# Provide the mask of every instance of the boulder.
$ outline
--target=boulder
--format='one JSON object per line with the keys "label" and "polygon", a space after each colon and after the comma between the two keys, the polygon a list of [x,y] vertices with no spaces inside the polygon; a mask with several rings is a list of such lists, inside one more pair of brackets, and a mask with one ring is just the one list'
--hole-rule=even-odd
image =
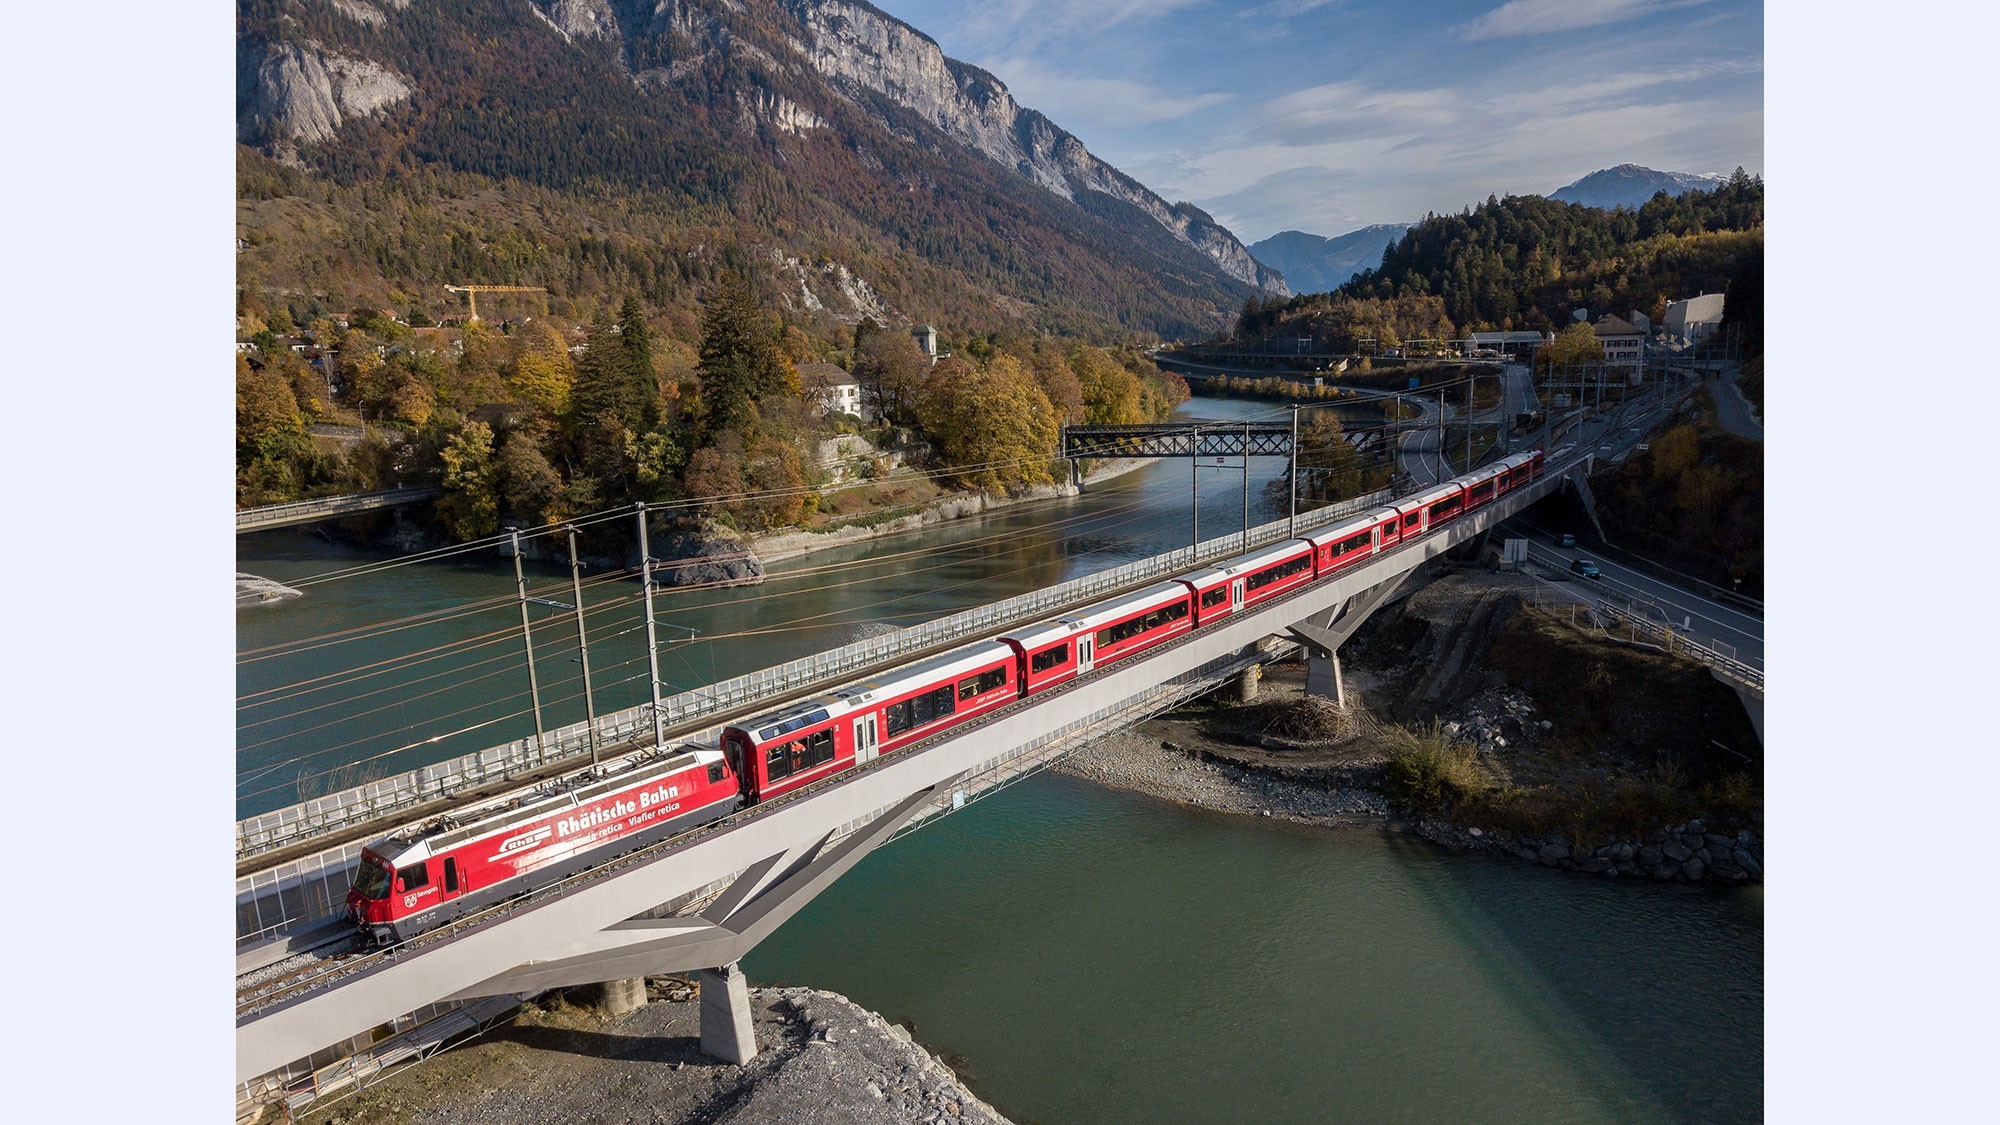
{"label": "boulder", "polygon": [[1664,857],[1676,863],[1684,863],[1689,861],[1693,858],[1694,852],[1677,839],[1665,843],[1659,850]]}
{"label": "boulder", "polygon": [[1699,881],[1704,877],[1706,870],[1705,865],[1698,859],[1690,859],[1681,865],[1681,873],[1690,881]]}
{"label": "boulder", "polygon": [[1762,882],[1763,876],[1761,865],[1746,848],[1738,847],[1731,852],[1732,861],[1739,867],[1751,878]]}
{"label": "boulder", "polygon": [[1551,843],[1542,845],[1537,854],[1537,858],[1542,864],[1551,866],[1570,857],[1570,849],[1564,845]]}
{"label": "boulder", "polygon": [[1599,873],[1611,871],[1615,865],[1611,859],[1602,857],[1591,857],[1578,862],[1577,866],[1578,870],[1588,873]]}

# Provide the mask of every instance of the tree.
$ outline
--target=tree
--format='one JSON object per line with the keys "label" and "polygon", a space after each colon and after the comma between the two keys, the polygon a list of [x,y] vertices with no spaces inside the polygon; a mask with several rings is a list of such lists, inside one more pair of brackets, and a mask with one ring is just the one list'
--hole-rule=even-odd
{"label": "tree", "polygon": [[1592,324],[1580,321],[1570,325],[1557,334],[1553,342],[1544,346],[1538,354],[1538,363],[1545,370],[1555,367],[1599,363],[1603,358],[1603,351]]}
{"label": "tree", "polygon": [[762,308],[747,278],[733,271],[724,274],[712,289],[704,308],[698,369],[702,388],[703,410],[699,431],[704,441],[724,429],[744,428],[754,420],[757,401],[796,389],[798,375],[779,349],[775,324]]}
{"label": "tree", "polygon": [[538,319],[527,326],[518,336],[520,350],[507,375],[508,392],[518,401],[532,405],[555,418],[567,413],[578,374],[560,330],[545,320]]}
{"label": "tree", "polygon": [[470,422],[450,437],[440,455],[443,472],[441,483],[443,493],[436,502],[437,513],[451,534],[462,541],[470,541],[493,533],[498,526],[500,468],[494,456],[494,440],[491,428],[483,422]]}
{"label": "tree", "polygon": [[1126,425],[1143,423],[1150,420],[1145,409],[1145,391],[1138,376],[1126,368],[1103,349],[1087,346],[1077,350],[1071,359],[1071,365],[1080,384],[1085,423],[1102,425]]}
{"label": "tree", "polygon": [[953,357],[938,361],[921,406],[920,424],[936,440],[942,458],[948,465],[974,468],[966,483],[990,491],[1053,481],[1049,466],[1056,453],[1060,424],[1053,406],[1014,356],[998,355],[982,370]]}
{"label": "tree", "polygon": [[261,371],[253,368],[240,353],[236,360],[236,402],[237,458],[240,470],[260,461],[269,463],[286,461],[306,443],[305,424],[290,382],[274,364],[266,364]]}
{"label": "tree", "polygon": [[915,402],[930,365],[911,335],[900,332],[876,331],[863,336],[856,348],[853,375],[859,385],[864,406],[885,422],[905,424],[915,421]]}
{"label": "tree", "polygon": [[520,515],[535,524],[546,526],[560,522],[564,515],[562,479],[543,453],[531,433],[525,430],[515,430],[509,434],[501,449],[498,466],[500,494],[508,512]]}

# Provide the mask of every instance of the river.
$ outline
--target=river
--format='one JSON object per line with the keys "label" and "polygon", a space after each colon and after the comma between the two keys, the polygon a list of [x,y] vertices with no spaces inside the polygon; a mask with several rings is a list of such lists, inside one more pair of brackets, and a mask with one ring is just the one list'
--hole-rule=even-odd
{"label": "river", "polygon": [[[873,854],[745,960],[752,981],[827,987],[916,1028],[920,1039],[953,1058],[981,1094],[1017,1121],[1741,1121],[1762,1117],[1762,889],[1638,885],[1465,857],[1373,831],[1330,831],[1192,810],[1046,773],[981,800]],[[239,813],[280,806],[318,788],[478,749],[531,732],[511,567],[493,557],[380,569],[323,582],[309,579],[383,560],[298,532],[243,537],[238,569],[305,586],[305,599],[239,612]],[[1162,462],[1068,498],[784,562],[763,586],[661,596],[658,614],[665,646],[661,674],[677,691],[843,642],[874,626],[918,621],[1181,545],[1188,539],[1188,463]],[[633,584],[607,581],[587,588],[592,676],[600,714],[644,697],[643,625]],[[583,716],[572,616],[539,606],[534,634],[548,726]],[[1236,463],[1198,468],[1204,536],[1242,525],[1242,472]],[[1266,403],[1191,402],[1183,413],[1218,419],[1283,418]],[[1280,458],[1251,462],[1252,523],[1281,514],[1260,483],[1284,472]],[[530,568],[536,595],[569,601],[567,568]]]}

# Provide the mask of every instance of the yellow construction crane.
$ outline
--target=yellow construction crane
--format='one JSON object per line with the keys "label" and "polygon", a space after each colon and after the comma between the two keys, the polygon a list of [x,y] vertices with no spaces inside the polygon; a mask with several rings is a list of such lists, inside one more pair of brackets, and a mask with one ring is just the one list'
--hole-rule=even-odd
{"label": "yellow construction crane", "polygon": [[479,319],[476,306],[476,294],[481,292],[496,293],[543,293],[542,308],[542,316],[547,317],[547,289],[542,287],[495,285],[445,285],[445,289],[450,292],[467,294],[469,319],[475,321]]}

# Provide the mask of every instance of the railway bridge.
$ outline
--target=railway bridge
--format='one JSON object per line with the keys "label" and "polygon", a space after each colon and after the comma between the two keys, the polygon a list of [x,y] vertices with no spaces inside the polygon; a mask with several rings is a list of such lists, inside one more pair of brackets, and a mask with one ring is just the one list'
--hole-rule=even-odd
{"label": "railway bridge", "polygon": [[[1176,639],[788,797],[757,806],[382,951],[347,949],[339,908],[361,841],[429,820],[450,803],[533,771],[587,764],[585,732],[563,732],[547,747],[511,744],[239,824],[237,1074],[240,1096],[253,1103],[292,1090],[308,1098],[395,1059],[427,1050],[464,1021],[548,988],[699,970],[703,975],[702,1049],[739,1062],[756,1054],[739,958],[877,845],[1044,767],[1094,738],[1211,691],[1279,653],[1305,650],[1313,689],[1339,696],[1338,646],[1429,561],[1475,541],[1583,468],[1579,457],[1418,539]],[[714,744],[723,721],[791,701],[1053,613],[1331,524],[1389,499],[1377,494],[1107,571],[664,701],[670,741]],[[651,747],[654,724],[651,705],[600,718],[597,741]]]}

